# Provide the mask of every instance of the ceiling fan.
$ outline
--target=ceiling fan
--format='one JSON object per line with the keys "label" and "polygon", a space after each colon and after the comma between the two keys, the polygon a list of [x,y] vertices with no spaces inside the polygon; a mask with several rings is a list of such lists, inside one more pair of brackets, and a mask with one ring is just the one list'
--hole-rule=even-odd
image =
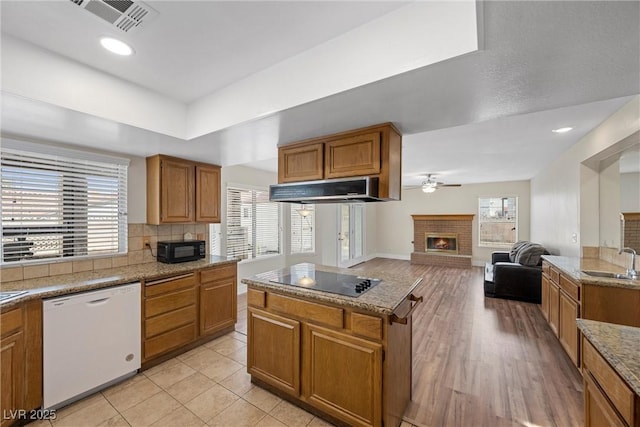
{"label": "ceiling fan", "polygon": [[427,179],[422,182],[421,187],[422,191],[426,193],[432,193],[437,189],[443,187],[460,187],[462,184],[445,184],[441,182],[436,181],[434,174],[427,174],[421,176]]}

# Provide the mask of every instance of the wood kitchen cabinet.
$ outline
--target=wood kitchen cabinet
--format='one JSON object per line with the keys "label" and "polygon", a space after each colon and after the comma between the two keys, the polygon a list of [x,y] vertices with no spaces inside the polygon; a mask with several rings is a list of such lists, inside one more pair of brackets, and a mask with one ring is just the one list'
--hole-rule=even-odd
{"label": "wood kitchen cabinet", "polygon": [[233,330],[237,319],[237,264],[233,262],[213,266],[187,273],[144,282],[142,331],[143,335],[142,346],[142,368],[145,369]]}
{"label": "wood kitchen cabinet", "polygon": [[248,339],[247,368],[254,382],[302,405],[323,412],[329,419],[353,426],[399,425],[411,394],[411,297],[407,297],[397,308],[398,312],[409,314],[398,322],[396,317],[358,311],[352,308],[281,294],[277,292],[250,288],[247,295],[248,311]]}
{"label": "wood kitchen cabinet", "polygon": [[249,373],[254,376],[293,396],[299,396],[300,392],[301,322],[253,308],[248,308],[248,335],[251,339],[247,356],[247,364]]}
{"label": "wood kitchen cabinet", "polygon": [[40,299],[34,299],[23,303],[0,313],[0,328],[1,332],[0,343],[0,412],[3,416],[0,425],[5,426],[16,424],[17,419],[12,419],[11,411],[22,410],[32,410],[40,407],[42,402],[42,304]]}
{"label": "wood kitchen cabinet", "polygon": [[361,176],[376,175],[380,173],[381,165],[381,132],[371,132],[325,142],[325,178],[339,178],[353,176]]}
{"label": "wood kitchen cabinet", "polygon": [[324,147],[323,143],[313,143],[308,144],[280,147],[279,150],[278,167],[279,177],[279,183],[293,182],[313,180],[319,180],[324,178]]}
{"label": "wood kitchen cabinet", "polygon": [[381,425],[382,389],[382,343],[373,342],[310,324],[305,335],[303,352],[305,356],[306,376],[304,393],[308,401],[334,417],[345,419],[351,425]]}
{"label": "wood kitchen cabinet", "polygon": [[190,273],[179,276],[144,282],[143,321],[143,344],[142,348],[143,354],[142,361],[145,362],[158,356],[186,345],[194,341],[198,334],[197,287],[196,273]]}
{"label": "wood kitchen cabinet", "polygon": [[541,310],[544,318],[549,322],[549,315],[550,293],[550,281],[547,275],[543,272],[541,283]]}
{"label": "wood kitchen cabinet", "polygon": [[219,223],[221,219],[221,168],[217,166],[199,163],[195,164],[195,207],[195,221],[207,223]]}
{"label": "wood kitchen cabinet", "polygon": [[10,414],[19,409],[24,409],[24,381],[25,383],[24,355],[23,311],[21,306],[10,311],[1,314],[0,321],[2,336],[0,340],[1,354],[0,352],[1,374],[1,394],[0,394],[2,414],[2,426],[14,424],[15,420],[10,419]]}
{"label": "wood kitchen cabinet", "polygon": [[580,333],[575,320],[581,316],[581,289],[580,284],[575,282],[548,262],[543,260],[542,272],[543,271],[541,284],[542,288],[541,310],[550,327],[559,340],[565,351],[576,367],[580,367]]}
{"label": "wood kitchen cabinet", "polygon": [[584,403],[585,427],[618,426],[636,427],[640,426],[640,398],[615,371],[587,338],[582,337],[583,359]]}
{"label": "wood kitchen cabinet", "polygon": [[390,122],[369,127],[311,139],[279,147],[278,183],[297,182],[315,180],[366,176],[379,177],[379,198],[394,200],[400,200],[401,156],[401,134]]}
{"label": "wood kitchen cabinet", "polygon": [[147,224],[154,224],[189,223],[200,222],[213,223],[220,222],[220,166],[200,163],[163,155],[156,155],[146,158],[147,184]]}
{"label": "wood kitchen cabinet", "polygon": [[237,269],[235,264],[228,265],[202,270],[200,272],[200,335],[210,335],[229,327],[233,327],[237,320]]}

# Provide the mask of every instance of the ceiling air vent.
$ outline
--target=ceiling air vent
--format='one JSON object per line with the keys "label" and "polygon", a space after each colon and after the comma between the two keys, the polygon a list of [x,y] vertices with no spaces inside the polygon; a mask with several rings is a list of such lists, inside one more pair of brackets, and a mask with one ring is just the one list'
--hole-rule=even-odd
{"label": "ceiling air vent", "polygon": [[103,20],[108,22],[121,30],[125,32],[129,32],[140,27],[143,23],[148,21],[159,13],[141,1],[119,0],[69,0],[82,7]]}

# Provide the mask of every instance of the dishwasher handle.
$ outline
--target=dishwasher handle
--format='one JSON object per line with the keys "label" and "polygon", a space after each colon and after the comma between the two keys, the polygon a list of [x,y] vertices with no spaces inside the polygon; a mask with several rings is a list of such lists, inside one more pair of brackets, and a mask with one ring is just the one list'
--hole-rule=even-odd
{"label": "dishwasher handle", "polygon": [[108,297],[104,297],[106,298],[101,298],[90,301],[87,302],[87,305],[91,305],[93,306],[97,305],[101,305],[105,303],[111,299]]}

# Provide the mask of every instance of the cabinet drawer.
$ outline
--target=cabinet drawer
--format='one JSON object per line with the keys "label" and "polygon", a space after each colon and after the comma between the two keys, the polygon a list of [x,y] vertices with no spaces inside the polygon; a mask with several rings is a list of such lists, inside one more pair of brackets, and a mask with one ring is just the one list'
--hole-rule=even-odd
{"label": "cabinet drawer", "polygon": [[196,305],[192,305],[186,307],[156,316],[150,319],[145,320],[145,338],[149,338],[176,328],[183,325],[197,321]]}
{"label": "cabinet drawer", "polygon": [[382,325],[382,319],[377,317],[358,313],[352,313],[351,318],[351,329],[353,333],[361,336],[378,340],[382,340],[383,336]]}
{"label": "cabinet drawer", "polygon": [[188,273],[188,274],[145,282],[144,292],[146,297],[150,297],[191,287],[195,286],[195,273]]}
{"label": "cabinet drawer", "polygon": [[559,271],[554,268],[555,267],[550,266],[549,271],[549,275],[552,281],[556,283],[557,285],[559,282],[559,278],[560,274]]}
{"label": "cabinet drawer", "polygon": [[253,306],[263,308],[266,306],[266,292],[253,289],[248,289],[247,298],[247,302],[249,306]]}
{"label": "cabinet drawer", "polygon": [[22,308],[16,308],[10,311],[2,313],[0,317],[0,323],[1,335],[4,336],[14,332],[18,330],[22,327],[23,322],[22,317]]}
{"label": "cabinet drawer", "polygon": [[235,263],[230,265],[222,266],[209,269],[201,271],[200,276],[200,282],[205,283],[221,279],[235,277],[236,273],[236,267]]}
{"label": "cabinet drawer", "polygon": [[549,275],[550,273],[550,266],[548,262],[544,261],[543,260],[542,266],[542,270],[544,274]]}
{"label": "cabinet drawer", "polygon": [[145,318],[149,318],[154,316],[194,304],[196,303],[196,289],[192,288],[160,296],[145,300]]}
{"label": "cabinet drawer", "polygon": [[561,274],[559,277],[559,284],[562,289],[570,296],[576,301],[580,301],[579,291],[579,287],[576,283],[569,279],[565,276]]}
{"label": "cabinet drawer", "polygon": [[147,360],[157,355],[173,350],[190,343],[195,340],[197,333],[197,325],[194,321],[193,323],[183,326],[155,337],[144,341],[144,358]]}
{"label": "cabinet drawer", "polygon": [[634,393],[610,366],[587,339],[583,339],[583,363],[584,369],[590,372],[621,415],[630,425],[633,425],[634,409]]}
{"label": "cabinet drawer", "polygon": [[291,315],[308,320],[312,322],[323,324],[341,329],[344,325],[343,318],[343,309],[328,306],[305,301],[280,295],[269,293],[267,296],[267,300],[266,304],[268,308],[281,313]]}

